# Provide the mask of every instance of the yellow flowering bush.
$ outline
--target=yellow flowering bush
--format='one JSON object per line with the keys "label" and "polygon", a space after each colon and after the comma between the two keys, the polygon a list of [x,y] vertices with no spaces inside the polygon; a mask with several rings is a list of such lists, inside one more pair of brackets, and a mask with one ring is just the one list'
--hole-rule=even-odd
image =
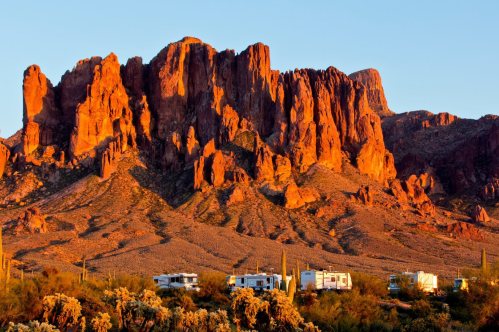
{"label": "yellow flowering bush", "polygon": [[10,322],[8,327],[7,332],[59,332],[59,330],[54,326],[44,322],[40,323],[37,321],[31,321],[26,324],[20,324],[22,323],[16,324]]}

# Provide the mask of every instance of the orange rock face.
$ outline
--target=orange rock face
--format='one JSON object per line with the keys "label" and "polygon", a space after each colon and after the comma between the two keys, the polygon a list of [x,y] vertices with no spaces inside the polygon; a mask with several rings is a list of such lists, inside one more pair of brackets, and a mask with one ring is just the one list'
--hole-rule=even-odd
{"label": "orange rock face", "polygon": [[94,67],[93,80],[89,88],[87,97],[83,103],[78,105],[76,109],[76,119],[75,128],[71,136],[71,143],[69,151],[71,156],[77,156],[93,148],[108,138],[112,138],[120,134],[123,134],[124,143],[135,141],[135,128],[132,124],[132,113],[128,105],[128,96],[122,83],[120,72],[120,67],[117,57],[112,53],[98,65]]}
{"label": "orange rock face", "polygon": [[215,187],[223,185],[225,181],[225,164],[224,157],[221,151],[217,150],[213,155],[213,159],[211,165],[211,182]]}
{"label": "orange rock face", "polygon": [[238,133],[250,130],[263,137],[262,151],[255,151],[255,178],[273,180],[276,171],[281,182],[291,175],[290,168],[304,173],[314,162],[340,172],[343,154],[362,172],[382,183],[396,176],[391,155],[385,148],[379,118],[369,105],[371,89],[331,67],[326,70],[307,69],[284,73],[271,70],[269,48],[261,43],[250,46],[238,55],[232,50],[219,52],[196,38],[187,37],[180,41],[169,44],[146,66],[139,57],[130,58],[121,68],[114,53],[105,58],[96,57],[79,61],[73,70],[66,72],[55,89],[35,65],[27,69],[24,82],[25,120],[22,144],[24,153],[29,154],[39,146],[56,145],[62,147],[71,159],[93,150],[99,155],[108,142],[121,135],[122,152],[130,146],[135,147],[137,138],[141,148],[153,163],[157,163],[164,168],[176,170],[191,166],[199,157],[202,145],[206,168],[212,162],[207,159],[218,148],[234,140]]}
{"label": "orange rock face", "polygon": [[472,221],[476,223],[482,222],[486,222],[490,221],[490,219],[484,208],[479,205],[478,205],[473,209],[472,216]]}
{"label": "orange rock face", "polygon": [[259,137],[255,135],[254,152],[254,177],[256,181],[272,180],[274,179],[274,175],[273,154],[268,146],[264,144],[262,146],[259,142]]}
{"label": "orange rock face", "polygon": [[5,168],[9,159],[10,153],[9,149],[4,145],[1,142],[0,144],[0,178],[1,178],[5,170]]}
{"label": "orange rock face", "polygon": [[201,188],[201,185],[204,179],[204,175],[205,159],[202,155],[198,160],[194,161],[194,190],[197,190]]}
{"label": "orange rock face", "polygon": [[353,73],[348,76],[351,79],[359,82],[363,84],[366,89],[367,99],[370,107],[374,110],[381,116],[386,116],[394,113],[388,108],[387,101],[385,97],[384,90],[382,84],[381,76],[377,70],[372,68],[363,70]]}

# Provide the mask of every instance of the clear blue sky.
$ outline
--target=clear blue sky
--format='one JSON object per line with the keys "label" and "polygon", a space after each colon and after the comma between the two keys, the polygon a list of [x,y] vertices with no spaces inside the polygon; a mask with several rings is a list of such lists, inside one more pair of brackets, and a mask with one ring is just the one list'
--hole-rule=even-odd
{"label": "clear blue sky", "polygon": [[366,68],[377,68],[381,74],[389,107],[396,112],[424,109],[435,113],[448,112],[462,117],[477,118],[485,114],[499,114],[499,1],[236,1],[120,1],[13,1],[1,0],[0,22],[0,128],[2,137],[8,137],[22,126],[22,82],[24,69],[31,64],[38,64],[55,87],[66,70],[71,70],[78,60],[96,55],[105,56],[114,51],[122,64],[131,56],[142,56],[146,63],[169,43],[188,35],[197,37],[219,50],[232,49],[239,53],[252,43],[262,42],[270,46],[272,68],[284,71],[296,68],[325,69],[331,65],[348,74]]}

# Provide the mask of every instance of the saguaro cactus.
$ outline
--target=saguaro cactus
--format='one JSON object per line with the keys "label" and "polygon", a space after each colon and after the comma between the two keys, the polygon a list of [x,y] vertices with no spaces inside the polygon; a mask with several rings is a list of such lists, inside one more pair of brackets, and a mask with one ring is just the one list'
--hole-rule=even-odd
{"label": "saguaro cactus", "polygon": [[309,264],[307,263],[306,267],[306,271],[307,271],[311,270],[309,268]]}
{"label": "saguaro cactus", "polygon": [[281,286],[281,290],[286,291],[287,291],[286,278],[286,254],[284,250],[282,251],[281,266],[281,271],[282,279]]}
{"label": "saguaro cactus", "polygon": [[83,265],[82,269],[81,280],[82,282],[86,282],[87,278],[86,264],[86,260],[84,259],[83,259]]}
{"label": "saguaro cactus", "polygon": [[481,267],[482,271],[486,271],[487,270],[486,255],[485,249],[482,249],[481,258]]}
{"label": "saguaro cactus", "polygon": [[301,286],[301,276],[300,271],[299,262],[297,259],[296,266],[297,264],[296,269],[296,284],[298,290]]}
{"label": "saguaro cactus", "polygon": [[259,272],[259,265],[257,260],[256,265],[256,274],[260,273]]}
{"label": "saguaro cactus", "polygon": [[288,298],[291,304],[293,302],[296,289],[296,282],[295,277],[293,274],[291,277],[291,280],[289,284],[288,297]]}

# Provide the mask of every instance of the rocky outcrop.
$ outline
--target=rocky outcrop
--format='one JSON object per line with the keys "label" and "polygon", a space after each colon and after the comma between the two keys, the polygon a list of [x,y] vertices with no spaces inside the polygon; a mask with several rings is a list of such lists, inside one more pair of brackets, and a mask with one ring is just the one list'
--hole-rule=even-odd
{"label": "rocky outcrop", "polygon": [[479,205],[476,205],[472,212],[472,216],[471,218],[474,223],[486,222],[490,221],[490,219],[484,208]]}
{"label": "rocky outcrop", "polygon": [[[25,75],[24,91],[25,107],[25,124],[23,130],[23,151],[27,155],[39,146],[57,145],[68,154],[70,160],[87,153],[100,155],[110,141],[121,135],[122,150],[135,146],[137,139],[141,148],[153,163],[158,162],[162,168],[176,170],[191,166],[200,154],[200,146],[214,145],[211,152],[234,140],[237,134],[246,130],[253,131],[263,138],[261,150],[255,154],[255,176],[258,180],[275,178],[271,171],[278,171],[279,181],[284,181],[291,173],[289,168],[304,173],[314,162],[340,172],[343,154],[362,172],[382,183],[395,177],[393,158],[385,148],[379,118],[369,105],[369,88],[331,67],[326,70],[307,69],[284,73],[271,70],[269,47],[260,43],[250,46],[238,55],[231,49],[219,52],[196,38],[187,37],[180,41],[169,44],[146,66],[139,57],[130,58],[122,67],[113,53],[105,58],[96,57],[79,61],[74,69],[65,73],[57,87],[53,88],[36,66],[30,67]],[[211,163],[205,154],[205,167]]]}
{"label": "rocky outcrop", "polygon": [[453,236],[472,240],[483,241],[485,240],[483,233],[471,224],[463,222],[457,222],[446,227],[446,232],[451,234]]}
{"label": "rocky outcrop", "polygon": [[495,179],[494,179],[481,188],[479,195],[482,200],[491,200],[496,198],[499,194],[499,180]]}
{"label": "rocky outcrop", "polygon": [[19,215],[15,229],[16,232],[21,232],[25,230],[31,233],[47,233],[48,229],[47,224],[45,220],[45,216],[41,214],[39,208],[33,207],[27,210]]}
{"label": "rocky outcrop", "polygon": [[21,153],[25,155],[29,155],[37,148],[40,143],[47,145],[52,143],[54,127],[59,123],[59,112],[55,105],[55,96],[53,87],[51,83],[36,65],[32,65],[26,69],[24,73],[23,90],[23,128]]}
{"label": "rocky outcrop", "polygon": [[369,206],[373,206],[373,200],[372,193],[370,190],[369,186],[361,186],[356,195],[357,195],[357,197],[364,205]]}
{"label": "rocky outcrop", "polygon": [[273,154],[268,145],[264,144],[260,144],[258,135],[255,136],[254,151],[254,177],[256,181],[274,180],[274,175]]}
{"label": "rocky outcrop", "polygon": [[194,161],[194,190],[199,190],[204,180],[205,159],[202,155],[198,160]]}
{"label": "rocky outcrop", "polygon": [[312,189],[308,188],[300,188],[293,182],[286,186],[284,193],[284,207],[287,209],[295,209],[303,206],[308,203],[315,202],[318,198],[318,194],[313,191]]}
{"label": "rocky outcrop", "polygon": [[370,68],[353,73],[348,76],[351,79],[359,82],[363,84],[366,88],[367,99],[370,107],[381,117],[389,116],[394,114],[388,107],[383,88],[382,83],[381,77],[378,71],[375,69]]}
{"label": "rocky outcrop", "polygon": [[225,181],[225,164],[224,157],[221,151],[217,150],[213,155],[211,165],[211,182],[215,187],[223,185]]}
{"label": "rocky outcrop", "polygon": [[92,81],[88,89],[87,96],[83,103],[79,104],[76,109],[76,120],[75,127],[71,135],[71,141],[69,152],[71,156],[77,156],[97,146],[105,140],[121,134],[123,138],[122,145],[125,146],[129,143],[133,145],[136,137],[135,128],[132,124],[132,120],[133,116],[128,104],[128,96],[122,83],[120,72],[120,66],[116,56],[112,53],[102,61],[95,67]]}
{"label": "rocky outcrop", "polygon": [[9,149],[4,145],[1,142],[0,145],[0,179],[4,173],[6,165],[7,165],[9,159],[10,153]]}
{"label": "rocky outcrop", "polygon": [[235,204],[239,202],[243,202],[245,200],[246,196],[246,194],[243,188],[238,187],[234,187],[228,198],[226,202],[226,205],[229,206]]}
{"label": "rocky outcrop", "polygon": [[200,147],[199,142],[196,140],[195,135],[195,131],[194,129],[191,125],[188,130],[188,132],[186,142],[185,164],[192,164],[194,161],[199,155],[200,151]]}
{"label": "rocky outcrop", "polygon": [[399,180],[395,180],[390,183],[390,191],[392,195],[396,197],[399,202],[404,202],[408,200],[408,199],[407,195],[402,186],[400,181]]}

